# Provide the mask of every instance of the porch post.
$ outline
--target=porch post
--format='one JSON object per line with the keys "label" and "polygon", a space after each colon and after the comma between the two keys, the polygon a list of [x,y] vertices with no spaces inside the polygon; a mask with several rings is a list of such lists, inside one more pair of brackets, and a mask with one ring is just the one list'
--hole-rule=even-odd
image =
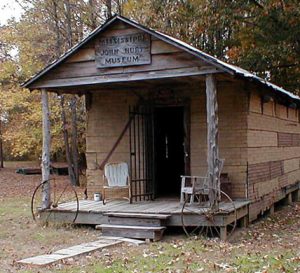
{"label": "porch post", "polygon": [[[42,182],[47,181],[49,180],[50,176],[50,143],[51,139],[50,130],[50,116],[49,109],[48,94],[47,92],[44,88],[41,92],[42,108],[42,128],[43,138],[42,157],[42,161],[41,165],[42,169]],[[42,204],[41,204],[43,209],[51,207],[50,206],[50,183],[46,183],[43,188],[42,191]]]}
{"label": "porch post", "polygon": [[[209,189],[210,187],[209,194],[209,200],[211,208],[216,208],[218,204],[218,196],[220,187],[218,179],[219,167],[218,160],[219,156],[218,139],[218,112],[217,95],[216,82],[214,76],[211,74],[206,74],[206,95],[207,117],[207,159],[208,167]],[[217,190],[210,190],[215,189]]]}

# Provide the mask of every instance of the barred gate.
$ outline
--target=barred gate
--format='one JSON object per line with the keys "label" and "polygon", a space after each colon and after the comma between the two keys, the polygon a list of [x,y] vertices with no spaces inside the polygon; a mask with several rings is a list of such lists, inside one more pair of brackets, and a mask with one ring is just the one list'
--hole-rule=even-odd
{"label": "barred gate", "polygon": [[137,201],[152,200],[154,197],[154,131],[153,108],[150,106],[141,105],[137,106],[129,107],[129,114],[131,122],[129,129],[130,160],[131,197],[133,201]]}

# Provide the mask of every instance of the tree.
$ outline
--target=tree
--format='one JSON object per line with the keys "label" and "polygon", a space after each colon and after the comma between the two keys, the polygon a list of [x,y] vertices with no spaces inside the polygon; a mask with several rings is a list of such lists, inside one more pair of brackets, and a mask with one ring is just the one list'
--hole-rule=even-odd
{"label": "tree", "polygon": [[299,92],[300,70],[299,60],[300,44],[299,38],[300,24],[300,2],[293,0],[237,0],[233,1],[219,0],[194,0],[186,1],[176,0],[172,1],[158,0],[142,0],[138,1],[130,0],[124,6],[124,14],[138,21],[189,43],[202,50],[227,62],[235,64],[251,71],[266,79],[276,83],[296,93]]}
{"label": "tree", "polygon": [[[41,152],[42,135],[41,132],[41,116],[40,95],[35,92],[30,93],[27,91],[20,89],[19,84],[39,70],[45,65],[63,52],[67,47],[64,41],[65,37],[63,33],[61,22],[59,19],[61,12],[61,6],[57,5],[60,1],[51,0],[41,2],[36,6],[27,10],[19,22],[11,21],[5,26],[0,29],[1,43],[1,58],[0,69],[1,73],[0,78],[0,91],[1,117],[3,121],[3,136],[4,146],[11,158],[38,158]],[[54,124],[51,132],[53,136],[52,154],[61,153],[64,149],[61,144],[60,138],[61,134],[59,102],[52,93],[50,97],[52,112],[51,119]],[[49,14],[56,16],[56,20],[52,20]]]}
{"label": "tree", "polygon": [[[38,158],[42,146],[40,93],[30,92],[20,89],[19,84],[29,78],[50,62],[57,58],[71,46],[76,43],[106,19],[107,14],[121,13],[137,21],[183,40],[206,52],[226,61],[243,67],[290,90],[299,91],[300,71],[300,2],[293,0],[236,0],[232,1],[220,0],[191,0],[187,1],[177,0],[168,1],[164,0],[122,0],[18,0],[26,10],[19,21],[11,20],[4,26],[0,26],[0,115],[4,153],[10,158]],[[49,93],[51,113],[52,155],[62,155],[68,150],[61,140],[64,135],[64,129],[68,131],[68,142],[70,142],[70,153],[78,146],[81,152],[84,148],[84,129],[85,119],[84,102],[82,98],[74,98],[68,95],[64,96],[65,123],[62,127],[62,111],[60,97]],[[78,121],[76,130],[72,130],[72,114]],[[77,145],[72,137],[78,136]]]}
{"label": "tree", "polygon": [[151,1],[143,0],[139,1],[129,0],[124,6],[124,14],[135,19],[141,23],[159,30],[189,43],[219,58],[224,58],[228,46],[231,40],[232,29],[231,8],[233,5],[230,1],[212,0],[213,1],[197,0],[186,1],[176,0],[172,1],[156,0]]}
{"label": "tree", "polygon": [[2,132],[2,121],[0,118],[0,168],[4,168],[4,160],[3,147]]}
{"label": "tree", "polygon": [[108,18],[112,17],[112,1],[110,0],[106,0],[106,6],[107,10],[106,13],[107,13],[106,17]]}
{"label": "tree", "polygon": [[259,75],[280,85],[291,91],[300,92],[300,2],[291,0],[275,0],[261,1],[251,0],[248,5],[244,7],[244,13],[242,18],[243,24],[239,27],[236,41],[228,53],[229,58],[235,63],[255,72]]}

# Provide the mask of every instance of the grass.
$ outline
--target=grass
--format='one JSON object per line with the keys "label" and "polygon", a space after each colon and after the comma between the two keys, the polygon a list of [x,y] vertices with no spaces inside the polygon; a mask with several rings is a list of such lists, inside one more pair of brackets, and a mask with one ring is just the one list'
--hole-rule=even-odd
{"label": "grass", "polygon": [[[208,272],[275,273],[279,272],[292,273],[300,272],[300,258],[295,251],[286,250],[286,246],[274,252],[274,242],[270,242],[270,248],[265,248],[258,242],[253,241],[257,233],[265,234],[270,226],[276,227],[280,218],[271,217],[258,224],[262,230],[257,229],[245,231],[242,238],[245,241],[232,244],[225,243],[218,240],[209,240],[202,238],[196,238],[188,239],[176,236],[170,240],[134,247],[117,247],[92,254],[89,259],[84,256],[74,258],[74,260],[43,269],[30,269],[22,268],[21,272],[60,272],[64,273],[71,272],[78,273],[91,272],[95,273],[136,272]],[[91,241],[96,236],[95,231],[82,227],[74,227],[67,225],[52,225],[45,227],[32,222],[30,211],[30,199],[26,197],[11,198],[2,199],[0,211],[0,242],[6,246],[0,253],[0,260],[10,260],[12,254],[16,259],[39,254],[44,254],[68,246],[83,242]],[[293,221],[281,219],[285,227],[291,225],[299,225],[299,218],[294,217]],[[90,230],[93,235],[92,237],[84,237]],[[279,227],[275,234],[279,234],[283,231]],[[247,247],[247,242],[253,243],[252,247]],[[269,237],[275,241],[274,233]],[[18,249],[14,249],[17,244]]]}
{"label": "grass", "polygon": [[137,246],[120,245],[100,251],[66,260],[44,268],[28,268],[14,263],[19,259],[53,252],[53,251],[86,242],[98,240],[99,232],[89,227],[81,226],[75,227],[68,225],[50,225],[46,227],[32,221],[30,209],[30,198],[33,188],[39,182],[39,177],[22,176],[15,174],[14,169],[10,172],[4,169],[0,173],[0,185],[1,189],[0,198],[0,272],[45,273],[55,272],[64,273],[78,273],[153,272],[169,272],[182,273],[199,272],[226,273],[230,272],[247,273],[300,273],[300,204],[290,207],[286,207],[272,216],[256,222],[247,229],[241,232],[237,239],[231,243],[224,243],[217,239],[212,240],[201,238],[187,239],[183,236],[171,235],[166,236],[163,242],[154,243]]}
{"label": "grass", "polygon": [[30,199],[28,198],[15,198],[9,197],[11,198],[6,198],[5,200],[1,200],[0,215],[0,220],[5,220],[11,218],[30,216]]}
{"label": "grass", "polygon": [[[93,264],[86,267],[85,268],[79,267],[72,268],[72,272],[76,273],[83,272],[108,273],[121,272],[127,273],[136,272],[174,272],[175,267],[178,272],[197,272],[197,270],[203,268],[204,264],[200,262],[192,260],[192,251],[201,254],[205,249],[200,240],[195,241],[189,240],[186,244],[180,243],[181,244],[167,243],[155,243],[145,247],[144,249],[139,248],[138,250],[131,249],[130,253],[123,253],[122,256],[117,259],[109,260],[94,261]],[[68,270],[61,271],[66,273],[71,271]]]}
{"label": "grass", "polygon": [[[97,235],[94,229],[83,227],[73,229],[72,227],[63,225],[51,225],[48,227],[43,226],[36,223],[32,220],[30,208],[30,198],[23,196],[16,196],[18,197],[1,198],[0,217],[0,273],[5,272],[18,272],[17,268],[14,264],[14,261],[19,259],[51,252],[58,249],[96,239]],[[39,269],[31,269],[26,271],[29,272],[39,272]],[[19,271],[22,272],[27,272],[24,270]],[[45,272],[52,272],[51,270]]]}
{"label": "grass", "polygon": [[[227,255],[221,258],[216,256],[217,250],[213,241],[210,246],[206,245],[206,240],[203,239],[199,240],[188,240],[187,242],[181,241],[181,244],[167,243],[158,243],[150,245],[142,250],[131,250],[130,253],[124,253],[117,259],[105,259],[101,258],[92,260],[90,264],[83,267],[81,266],[69,268],[59,272],[66,273],[68,272],[81,273],[93,272],[98,273],[109,273],[122,272],[126,273],[137,272],[145,273],[150,272],[156,273],[161,272],[228,272],[251,273],[295,273],[300,272],[300,257],[297,257],[295,252],[289,251],[285,251],[280,254],[259,252],[246,254],[235,256],[236,250],[232,253],[228,252]],[[212,254],[207,255],[208,251]],[[239,252],[245,252],[240,249]]]}
{"label": "grass", "polygon": [[291,273],[300,272],[300,257],[297,257],[296,253],[291,251],[287,251],[280,254],[269,254],[262,256],[261,253],[246,255],[239,256],[234,259],[232,266],[237,269],[237,272],[247,273],[258,272],[265,272],[280,273],[284,272],[287,273]]}

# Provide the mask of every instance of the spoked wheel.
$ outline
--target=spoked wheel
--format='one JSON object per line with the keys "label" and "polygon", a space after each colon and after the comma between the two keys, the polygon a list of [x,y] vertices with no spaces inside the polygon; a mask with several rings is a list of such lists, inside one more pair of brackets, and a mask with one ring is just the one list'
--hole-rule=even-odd
{"label": "spoked wheel", "polygon": [[[74,188],[69,181],[61,180],[51,179],[46,181],[45,181],[38,185],[35,190],[32,197],[31,202],[31,210],[32,216],[35,221],[40,220],[43,222],[47,223],[51,221],[55,220],[55,214],[56,216],[55,210],[63,209],[64,203],[68,203],[68,206],[72,206],[72,215],[69,221],[74,224],[78,216],[79,206],[79,202],[77,194]],[[42,209],[42,203],[43,189],[49,185],[50,187],[50,207],[46,209]]]}
{"label": "spoked wheel", "polygon": [[230,197],[224,192],[220,190],[220,200],[218,209],[213,209],[209,207],[208,196],[203,194],[203,192],[209,190],[206,188],[198,191],[194,194],[194,198],[195,202],[190,203],[189,199],[185,200],[181,212],[181,220],[183,229],[185,233],[188,237],[195,236],[216,237],[221,237],[221,229],[219,220],[221,215],[224,216],[229,216],[223,218],[228,219],[228,223],[225,224],[227,234],[227,238],[231,236],[234,231],[236,227],[237,221],[237,212],[234,203]]}

